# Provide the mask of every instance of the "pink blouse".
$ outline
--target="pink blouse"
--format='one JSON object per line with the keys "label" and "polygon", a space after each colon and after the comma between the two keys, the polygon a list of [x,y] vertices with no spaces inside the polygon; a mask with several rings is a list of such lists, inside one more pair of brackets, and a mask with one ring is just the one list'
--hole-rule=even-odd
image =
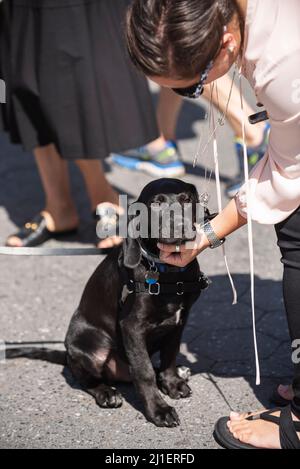
{"label": "pink blouse", "polygon": [[[300,206],[300,0],[248,0],[248,9],[246,22],[245,53],[242,67],[243,73],[254,89],[257,97],[257,101],[263,103],[269,114],[271,127],[269,148],[265,156],[256,166],[250,176],[251,212],[251,218],[262,224],[276,224],[284,220]],[[236,198],[238,210],[243,217],[247,218],[247,207],[246,190],[245,185],[240,191]]]}

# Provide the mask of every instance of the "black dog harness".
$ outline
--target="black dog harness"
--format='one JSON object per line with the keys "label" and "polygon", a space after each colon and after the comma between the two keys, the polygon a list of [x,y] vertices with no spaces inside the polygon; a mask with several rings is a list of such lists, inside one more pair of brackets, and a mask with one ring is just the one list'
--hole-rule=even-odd
{"label": "black dog harness", "polygon": [[[168,265],[161,261],[142,249],[143,258],[149,265],[149,269],[144,282],[135,281],[134,277],[134,273],[132,269],[126,268],[123,264],[120,268],[122,282],[122,289],[119,303],[121,311],[121,317],[125,317],[130,311],[135,300],[136,294],[147,293],[151,296],[172,295],[181,297],[186,293],[200,293],[208,288],[211,282],[202,271],[199,275],[192,283],[189,279],[190,275],[190,266],[183,268],[179,268]],[[159,273],[157,281],[147,282],[147,276],[148,272]]]}

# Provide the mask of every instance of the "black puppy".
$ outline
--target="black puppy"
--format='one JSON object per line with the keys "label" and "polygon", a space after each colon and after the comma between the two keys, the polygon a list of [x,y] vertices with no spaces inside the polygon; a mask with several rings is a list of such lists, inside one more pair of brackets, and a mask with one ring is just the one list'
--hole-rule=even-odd
{"label": "black puppy", "polygon": [[[197,259],[184,269],[175,268],[159,262],[157,242],[172,243],[182,243],[195,237],[195,231],[189,239],[184,235],[179,239],[174,237],[174,226],[184,222],[175,217],[171,229],[173,237],[140,239],[127,238],[121,247],[115,249],[98,267],[86,286],[80,304],[71,321],[65,341],[68,364],[76,380],[93,396],[101,407],[119,407],[122,403],[122,398],[116,389],[110,385],[117,381],[133,381],[144,405],[147,418],[158,426],[173,427],[179,425],[179,418],[174,408],[169,406],[162,397],[158,389],[174,399],[185,398],[191,396],[191,390],[186,381],[177,374],[176,358],[179,351],[182,333],[188,317],[189,310],[207,284],[207,280],[200,271]],[[146,185],[138,200],[150,209],[151,204],[193,204],[193,221],[196,222],[196,205],[198,201],[198,195],[194,186],[178,180],[162,179]],[[160,351],[160,370],[155,373],[150,357]],[[165,228],[162,216],[160,222],[160,234]]]}

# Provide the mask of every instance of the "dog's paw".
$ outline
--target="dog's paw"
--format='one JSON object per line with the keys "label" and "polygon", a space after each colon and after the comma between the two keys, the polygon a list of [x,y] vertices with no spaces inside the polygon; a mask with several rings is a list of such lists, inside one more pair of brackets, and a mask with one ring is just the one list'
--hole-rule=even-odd
{"label": "dog's paw", "polygon": [[103,390],[99,391],[96,396],[96,400],[99,406],[103,408],[118,408],[122,406],[123,402],[123,400],[121,395],[115,388],[106,386],[105,390]]}
{"label": "dog's paw", "polygon": [[180,425],[180,420],[176,411],[173,407],[166,405],[155,405],[150,412],[147,412],[147,416],[150,421],[159,427],[166,427],[171,428],[176,427]]}
{"label": "dog's paw", "polygon": [[177,400],[183,398],[187,398],[192,395],[192,391],[185,380],[175,375],[171,376],[160,373],[158,377],[158,384],[159,388],[164,394],[168,395],[171,399],[175,399]]}

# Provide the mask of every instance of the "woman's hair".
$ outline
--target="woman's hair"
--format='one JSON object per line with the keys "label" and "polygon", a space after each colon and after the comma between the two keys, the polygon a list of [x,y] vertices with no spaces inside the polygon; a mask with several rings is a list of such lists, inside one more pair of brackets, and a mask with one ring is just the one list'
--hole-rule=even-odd
{"label": "woman's hair", "polygon": [[215,58],[220,52],[224,28],[232,19],[236,12],[241,20],[240,11],[235,0],[133,0],[127,14],[126,31],[128,51],[133,62],[145,75],[150,76],[170,77],[178,79],[190,79],[203,72],[208,63]]}

